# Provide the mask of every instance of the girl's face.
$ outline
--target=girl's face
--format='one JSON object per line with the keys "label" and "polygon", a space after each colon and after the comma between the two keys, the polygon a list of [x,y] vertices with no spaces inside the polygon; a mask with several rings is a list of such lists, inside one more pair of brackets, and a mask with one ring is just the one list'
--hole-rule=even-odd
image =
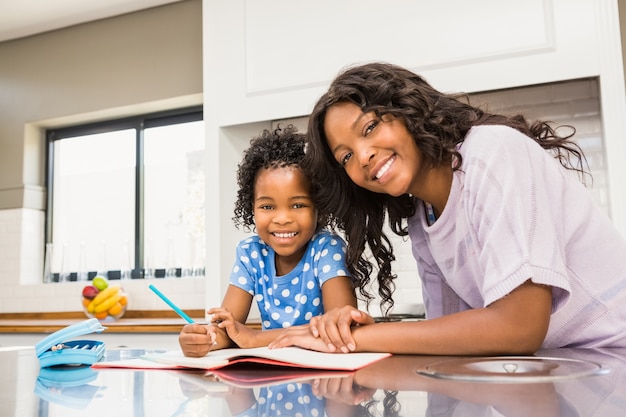
{"label": "girl's face", "polygon": [[254,191],[254,217],[256,230],[261,239],[273,248],[276,253],[276,261],[277,269],[280,269],[280,265],[287,265],[293,268],[299,261],[303,255],[307,245],[317,228],[317,213],[310,196],[308,180],[299,168],[292,167],[261,169],[257,175]]}
{"label": "girl's face", "polygon": [[343,166],[347,174],[355,184],[373,192],[398,196],[409,193],[419,196],[426,168],[421,152],[402,121],[390,115],[384,115],[381,121],[373,112],[363,113],[357,105],[347,102],[343,102],[334,105],[328,109],[324,121],[324,127],[329,147],[336,160]]}

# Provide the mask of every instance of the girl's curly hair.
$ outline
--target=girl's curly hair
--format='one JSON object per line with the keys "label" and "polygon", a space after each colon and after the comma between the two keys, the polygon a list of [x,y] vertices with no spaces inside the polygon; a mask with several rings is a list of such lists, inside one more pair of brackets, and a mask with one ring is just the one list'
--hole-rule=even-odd
{"label": "girl's curly hair", "polygon": [[[251,139],[249,147],[244,152],[242,161],[238,165],[237,179],[238,189],[237,198],[235,205],[233,221],[238,229],[241,225],[247,232],[254,228],[254,192],[257,176],[260,170],[269,168],[294,167],[300,168],[300,164],[304,156],[305,135],[298,132],[296,127],[290,124],[283,128],[279,127],[273,131],[263,130],[260,135]],[[323,217],[318,215],[318,227],[324,225]],[[315,204],[313,189],[309,183],[312,200]]]}

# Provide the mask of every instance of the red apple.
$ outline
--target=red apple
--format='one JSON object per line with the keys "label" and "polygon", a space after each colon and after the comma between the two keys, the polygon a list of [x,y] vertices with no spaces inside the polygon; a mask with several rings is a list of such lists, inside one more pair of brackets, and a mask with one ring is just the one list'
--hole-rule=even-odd
{"label": "red apple", "polygon": [[99,292],[99,290],[95,287],[91,285],[86,285],[83,289],[82,293],[83,297],[90,300],[94,298]]}

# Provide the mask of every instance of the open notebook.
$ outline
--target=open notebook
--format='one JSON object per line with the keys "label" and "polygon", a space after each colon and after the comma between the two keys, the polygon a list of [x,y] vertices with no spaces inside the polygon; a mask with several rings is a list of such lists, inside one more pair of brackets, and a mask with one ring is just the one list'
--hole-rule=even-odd
{"label": "open notebook", "polygon": [[154,354],[149,354],[139,358],[117,361],[104,361],[93,363],[92,368],[126,368],[149,369],[179,369],[183,368],[213,370],[227,367],[236,364],[261,364],[281,367],[347,371],[353,371],[392,355],[388,353],[323,353],[295,347],[289,347],[277,349],[270,349],[266,347],[243,349],[236,348],[213,351],[201,358],[186,357],[180,350]]}

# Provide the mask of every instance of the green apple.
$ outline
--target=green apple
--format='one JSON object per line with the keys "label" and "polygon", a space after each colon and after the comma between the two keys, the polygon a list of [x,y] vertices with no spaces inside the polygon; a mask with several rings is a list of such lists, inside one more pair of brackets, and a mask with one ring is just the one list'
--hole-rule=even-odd
{"label": "green apple", "polygon": [[107,288],[109,284],[106,278],[105,278],[101,276],[95,276],[92,281],[92,285],[100,291],[101,291]]}

